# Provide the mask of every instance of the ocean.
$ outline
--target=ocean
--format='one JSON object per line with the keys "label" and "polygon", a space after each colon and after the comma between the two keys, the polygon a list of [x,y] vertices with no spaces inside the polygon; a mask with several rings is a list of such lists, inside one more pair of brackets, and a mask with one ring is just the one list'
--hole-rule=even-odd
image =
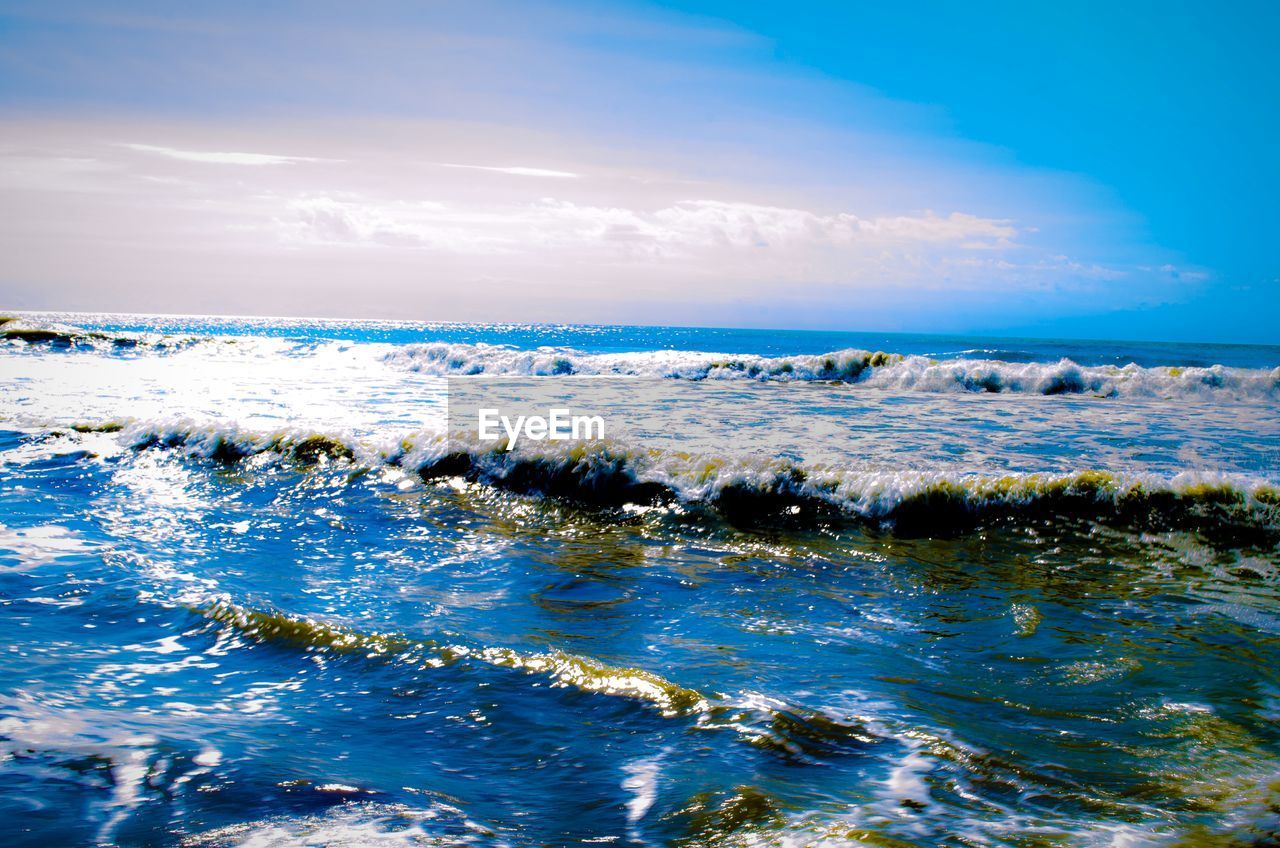
{"label": "ocean", "polygon": [[[45,314],[0,318],[0,828],[5,846],[1046,846],[1242,846],[1280,843],[1280,347],[688,328]],[[602,416],[608,431],[592,442],[484,443],[455,425],[496,396],[511,404],[564,403]]]}

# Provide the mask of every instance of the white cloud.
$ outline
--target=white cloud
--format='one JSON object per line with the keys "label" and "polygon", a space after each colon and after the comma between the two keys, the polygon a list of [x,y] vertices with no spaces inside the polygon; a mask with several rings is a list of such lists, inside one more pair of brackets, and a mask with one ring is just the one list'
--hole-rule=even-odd
{"label": "white cloud", "polygon": [[[396,123],[344,133],[343,127],[309,126],[291,132],[219,133],[204,127],[0,122],[9,137],[1,153],[0,253],[12,268],[0,287],[55,303],[54,294],[69,301],[215,311],[286,309],[300,290],[341,296],[357,278],[370,303],[396,303],[425,314],[474,319],[619,320],[644,304],[652,321],[665,304],[701,303],[698,320],[715,322],[750,313],[763,322],[785,306],[813,316],[868,308],[912,311],[918,304],[977,304],[994,309],[1027,296],[1064,297],[1085,292],[1093,300],[1122,305],[1190,283],[1186,271],[1161,270],[1162,255],[1143,255],[1147,266],[1096,264],[1098,256],[1042,209],[991,195],[899,190],[896,184],[857,189],[842,185],[781,186],[764,180],[725,180],[681,160],[588,147],[537,134],[497,134],[465,124]],[[180,147],[116,143],[121,138],[203,139]],[[566,170],[475,163],[555,163]],[[322,159],[242,151],[302,151]],[[170,282],[179,273],[194,283],[176,292]]]}
{"label": "white cloud", "polygon": [[80,193],[103,190],[100,178],[117,174],[120,169],[114,164],[86,156],[60,156],[6,155],[0,154],[0,187],[13,190],[62,191]]}
{"label": "white cloud", "polygon": [[139,152],[155,154],[178,160],[214,164],[224,164],[258,166],[323,161],[316,158],[242,152],[218,152],[190,151],[160,146],[131,143],[126,143],[119,146]]}
{"label": "white cloud", "polygon": [[506,167],[474,165],[451,163],[438,163],[441,167],[478,170],[521,176],[552,178],[567,178],[574,179],[579,178],[581,174],[565,171],[530,167],[516,166]]}
{"label": "white cloud", "polygon": [[848,212],[826,215],[807,210],[711,200],[681,201],[652,210],[615,206],[596,206],[549,198],[531,205],[495,206],[391,203],[314,197],[289,202],[290,216],[281,219],[286,239],[293,242],[434,246],[453,252],[539,252],[549,248],[572,248],[668,258],[707,252],[767,251],[787,256],[818,247],[852,250],[932,243],[959,251],[1010,247],[1017,230],[1010,221],[959,213],[941,216],[928,212],[916,216],[862,217]]}
{"label": "white cloud", "polygon": [[984,218],[964,213],[953,213],[944,217],[927,211],[921,215],[865,218],[848,212],[825,215],[806,210],[710,200],[682,201],[657,212],[652,218],[666,228],[670,239],[705,244],[720,244],[737,247],[764,247],[805,243],[849,244],[880,241],[966,242],[961,245],[1002,246],[1010,244],[1017,231],[1009,220]]}
{"label": "white cloud", "polygon": [[327,197],[298,198],[289,204],[290,218],[277,221],[281,226],[286,241],[298,244],[375,244],[404,247],[424,247],[430,243],[421,232],[389,218],[381,211],[368,205],[346,202]]}

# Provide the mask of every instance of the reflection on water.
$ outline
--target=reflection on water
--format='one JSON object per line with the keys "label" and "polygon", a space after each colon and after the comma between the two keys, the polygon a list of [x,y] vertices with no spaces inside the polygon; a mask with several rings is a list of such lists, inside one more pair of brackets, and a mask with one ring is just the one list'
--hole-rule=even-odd
{"label": "reflection on water", "polygon": [[[835,383],[675,382],[661,409],[712,421],[700,446],[669,421],[593,453],[509,455],[456,449],[443,440],[444,380],[386,364],[387,346],[423,340],[400,326],[258,326],[262,339],[224,342],[219,326],[168,328],[202,337],[166,346],[40,348],[19,340],[1,351],[0,527],[0,813],[8,845],[346,845],[1203,846],[1276,844],[1280,818],[1280,479],[1274,398],[1230,392],[1176,398],[949,394]],[[622,328],[434,328],[446,343],[577,344],[595,355],[636,353],[641,334]],[[681,354],[717,348],[772,357],[832,350],[713,331],[669,331]],[[749,413],[778,424],[769,438],[713,449]],[[600,384],[591,390],[618,411],[645,399]],[[1021,361],[1055,363],[1065,350],[1028,344]],[[1267,352],[1231,350],[1233,366],[1264,369]],[[1089,362],[1107,365],[1135,346],[1095,349]],[[1164,347],[1142,348],[1143,367],[1164,367]],[[1180,353],[1184,365],[1224,351]]]}
{"label": "reflection on water", "polygon": [[1142,841],[1265,821],[1276,766],[1280,639],[1274,550],[1222,547],[1192,533],[1151,533],[1062,519],[994,526],[947,539],[913,538],[848,526],[804,531],[741,528],[678,510],[594,510],[470,483],[404,484],[404,477],[285,462],[224,466],[160,449],[54,463],[15,438],[3,469],[8,533],[5,596],[4,810],[31,823],[31,842],[147,841],[149,832],[204,833],[192,844],[367,844],[537,844],[610,838],[624,842],[834,844],[891,838],[913,845],[983,843],[1109,844],[1123,833]]}

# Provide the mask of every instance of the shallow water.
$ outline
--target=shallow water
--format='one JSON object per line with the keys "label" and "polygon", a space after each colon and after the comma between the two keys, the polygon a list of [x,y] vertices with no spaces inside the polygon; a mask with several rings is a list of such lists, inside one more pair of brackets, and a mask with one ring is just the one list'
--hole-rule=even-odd
{"label": "shallow water", "polygon": [[[1280,796],[1280,438],[1275,349],[845,336],[679,329],[499,327],[61,316],[62,336],[0,348],[0,815],[13,845],[1163,845],[1270,844]],[[508,454],[442,440],[450,380],[519,379],[620,410],[652,403],[615,387],[627,378],[663,388],[670,427],[632,430],[583,456],[534,447]],[[908,356],[856,371],[823,369],[825,355],[852,346]],[[770,423],[761,439],[740,436],[752,419]]]}

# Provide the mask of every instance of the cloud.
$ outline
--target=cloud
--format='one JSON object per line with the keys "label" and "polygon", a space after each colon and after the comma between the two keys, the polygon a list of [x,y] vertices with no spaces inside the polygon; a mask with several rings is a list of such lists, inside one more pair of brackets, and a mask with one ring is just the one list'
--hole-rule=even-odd
{"label": "cloud", "polygon": [[808,210],[710,200],[682,201],[651,216],[665,231],[663,239],[708,245],[715,244],[737,247],[764,247],[802,243],[842,245],[879,241],[963,242],[962,246],[1008,246],[1018,231],[1009,220],[985,218],[965,213],[953,213],[944,217],[928,212],[919,215],[865,218],[849,212],[825,215]]}
{"label": "cloud", "polygon": [[100,178],[117,174],[120,169],[112,163],[104,162],[89,156],[39,156],[18,154],[14,155],[0,155],[0,187],[12,190],[62,191],[76,193],[81,193],[104,190]]}
{"label": "cloud", "polygon": [[[421,314],[470,320],[660,320],[664,304],[691,321],[862,321],[869,307],[909,328],[918,308],[988,315],[1033,297],[1123,306],[1190,286],[1189,275],[1159,268],[1169,257],[1147,251],[1130,257],[1063,229],[1063,217],[986,190],[974,193],[911,189],[911,181],[861,188],[824,181],[801,186],[712,174],[678,155],[592,146],[571,138],[451,122],[391,122],[353,128],[325,123],[226,130],[194,124],[93,122],[0,121],[8,141],[1,153],[0,253],[11,267],[0,278],[0,295],[31,303],[203,311],[298,310],[291,300],[305,291],[307,304],[343,300],[359,279],[359,311]],[[117,143],[120,138],[172,139],[176,147]],[[558,164],[563,170],[484,163]],[[244,151],[305,151],[306,158]],[[179,290],[170,284],[177,274],[193,283]]]}
{"label": "cloud", "polygon": [[558,170],[518,166],[509,167],[487,166],[451,163],[437,163],[442,167],[451,168],[480,170],[513,175],[522,176],[552,178],[567,178],[576,179],[582,175],[576,173]]}
{"label": "cloud", "polygon": [[190,151],[160,146],[131,143],[126,143],[119,146],[139,152],[155,154],[178,160],[212,164],[223,164],[257,166],[268,165],[291,164],[297,162],[315,162],[323,160],[307,157],[287,156],[268,154],[240,152],[218,152]]}
{"label": "cloud", "polygon": [[707,252],[769,251],[791,255],[811,248],[860,249],[919,244],[941,245],[957,251],[1011,247],[1018,230],[1010,221],[957,212],[944,216],[928,212],[914,216],[862,217],[848,212],[826,215],[807,210],[714,200],[685,200],[651,210],[627,207],[587,205],[551,198],[527,205],[486,206],[470,204],[394,203],[309,196],[288,202],[291,215],[281,219],[284,237],[291,242],[435,246],[453,252],[540,252],[550,248],[571,248],[667,258]]}
{"label": "cloud", "polygon": [[374,244],[403,247],[422,247],[431,244],[422,233],[388,218],[383,212],[371,206],[342,201],[327,197],[298,198],[289,204],[290,218],[276,221],[281,225],[285,241],[296,244]]}

